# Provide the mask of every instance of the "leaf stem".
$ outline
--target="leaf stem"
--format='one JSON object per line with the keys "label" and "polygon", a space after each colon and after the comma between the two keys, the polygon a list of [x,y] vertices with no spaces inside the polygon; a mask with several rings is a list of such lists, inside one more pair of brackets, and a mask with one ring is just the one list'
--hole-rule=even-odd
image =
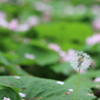
{"label": "leaf stem", "polygon": [[77,96],[78,89],[80,78],[80,70],[79,68],[78,75],[78,80],[76,86],[76,88],[74,96],[74,100],[76,100]]}

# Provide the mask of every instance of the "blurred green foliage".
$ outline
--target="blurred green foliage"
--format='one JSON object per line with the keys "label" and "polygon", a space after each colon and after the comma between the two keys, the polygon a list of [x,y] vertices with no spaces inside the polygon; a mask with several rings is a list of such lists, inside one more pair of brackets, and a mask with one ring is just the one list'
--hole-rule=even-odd
{"label": "blurred green foliage", "polygon": [[[0,74],[1,76],[6,75],[14,75],[23,76],[20,84],[25,86],[30,88],[24,92],[27,94],[32,93],[26,98],[30,98],[37,95],[41,97],[41,93],[44,92],[42,93],[46,100],[48,96],[49,97],[51,98],[47,100],[54,100],[52,99],[57,98],[63,97],[67,96],[63,93],[62,95],[62,91],[66,93],[67,91],[63,90],[62,88],[55,85],[55,81],[51,80],[47,80],[39,78],[34,79],[36,78],[30,79],[29,75],[45,78],[60,80],[64,81],[67,85],[63,88],[69,89],[67,88],[72,86],[66,83],[74,84],[75,86],[77,77],[76,73],[71,67],[68,61],[63,61],[58,51],[53,50],[49,48],[49,44],[54,43],[52,44],[56,44],[60,47],[60,51],[65,52],[67,57],[68,51],[69,50],[71,49],[76,50],[83,51],[89,54],[93,60],[93,62],[90,67],[88,71],[84,74],[81,75],[80,90],[81,93],[79,94],[79,98],[78,100],[85,100],[83,99],[90,100],[96,100],[94,96],[90,97],[86,95],[86,97],[82,93],[90,93],[90,89],[92,89],[94,93],[97,97],[100,97],[100,92],[97,91],[100,89],[100,84],[99,82],[95,83],[93,80],[98,77],[100,77],[100,43],[98,43],[94,45],[87,45],[86,43],[86,39],[91,36],[92,36],[95,31],[99,33],[100,30],[96,31],[92,26],[91,24],[92,24],[94,18],[98,17],[99,14],[97,15],[92,12],[91,8],[95,3],[95,5],[100,4],[99,0],[86,0],[88,1],[82,0],[8,0],[7,2],[3,2],[3,1],[4,0],[0,1]],[[12,88],[7,85],[5,85],[5,83],[0,82],[0,93],[2,93],[2,95],[0,96],[3,100],[4,95],[8,92],[10,94],[6,95],[14,100],[20,100],[19,94],[14,92],[16,91],[15,87],[19,88],[19,84]],[[40,84],[42,82],[45,87],[44,90],[40,89],[41,90],[36,91],[37,87],[41,87],[41,84],[36,85],[33,90],[32,92],[31,87],[26,84],[32,84],[32,83],[36,84],[37,80]],[[12,77],[1,77],[0,78],[5,78],[8,82],[10,79],[12,83],[16,84]],[[16,24],[10,24],[12,20],[12,19],[15,19],[19,22]],[[50,92],[57,92],[56,96],[52,94],[46,94],[45,91],[49,93]],[[28,21],[30,17],[34,17],[35,15],[35,20]],[[85,88],[89,88],[89,90],[81,90],[81,87]],[[11,96],[10,92],[17,97],[16,99]],[[52,89],[54,88],[54,90],[52,90],[47,86],[48,82]],[[71,100],[72,96],[68,96],[69,100]],[[2,16],[3,11],[5,13],[2,18]],[[80,99],[81,95],[84,98]],[[56,99],[59,100],[64,100],[66,99]],[[18,28],[13,29],[11,28],[16,27]],[[27,81],[29,77],[29,82],[25,82]],[[22,31],[20,31],[20,30],[22,26]],[[35,25],[30,25],[32,24],[37,24]],[[36,21],[38,18],[38,22]],[[35,22],[33,23],[30,22]]]}

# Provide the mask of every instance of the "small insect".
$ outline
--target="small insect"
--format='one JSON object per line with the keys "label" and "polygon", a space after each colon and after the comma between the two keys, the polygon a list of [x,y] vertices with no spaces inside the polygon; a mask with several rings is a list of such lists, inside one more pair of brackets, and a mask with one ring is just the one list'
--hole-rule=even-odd
{"label": "small insect", "polygon": [[83,57],[79,57],[78,60],[78,62],[83,61]]}
{"label": "small insect", "polygon": [[83,57],[81,55],[78,59],[78,64],[79,62],[78,67],[80,67],[83,62]]}
{"label": "small insect", "polygon": [[23,87],[22,86],[22,90],[25,90],[27,88]]}

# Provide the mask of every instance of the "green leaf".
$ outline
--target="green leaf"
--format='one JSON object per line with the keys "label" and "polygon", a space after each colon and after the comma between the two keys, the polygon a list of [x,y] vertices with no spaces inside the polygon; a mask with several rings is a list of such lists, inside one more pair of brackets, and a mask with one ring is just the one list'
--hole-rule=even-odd
{"label": "green leaf", "polygon": [[28,75],[28,73],[21,69],[21,67],[17,65],[12,63],[13,62],[10,62],[3,56],[1,52],[0,53],[0,63],[4,65],[13,75]]}
{"label": "green leaf", "polygon": [[[93,82],[93,78],[95,78],[99,76],[100,76],[100,71],[99,70],[97,71],[89,71],[85,73],[80,75],[81,76],[80,80],[80,84],[79,82],[80,86],[91,88],[100,88],[100,86],[99,82]],[[78,75],[76,74],[77,75],[73,75],[66,79],[65,82],[73,84],[76,84],[77,82]]]}
{"label": "green leaf", "polygon": [[85,76],[92,79],[97,77],[100,76],[100,70],[91,70],[87,72],[88,73],[82,74]]}
{"label": "green leaf", "polygon": [[33,43],[30,45],[26,45],[24,44],[20,45],[19,50],[18,48],[17,52],[21,57],[20,56],[20,61],[22,61],[25,57],[24,58],[25,53],[33,54],[35,56],[35,60],[38,65],[44,66],[50,64],[52,64],[58,61],[60,58],[58,54],[59,53],[53,52],[55,51],[49,50],[46,46],[42,46],[36,43],[33,44]]}
{"label": "green leaf", "polygon": [[0,84],[0,100],[3,100],[5,98],[3,97],[10,98],[12,100],[21,100],[21,97],[17,94],[19,93],[17,93],[12,89],[8,87],[2,86]]}
{"label": "green leaf", "polygon": [[[78,22],[70,22],[72,23],[66,22],[67,23],[63,22],[61,24],[61,22],[59,23],[57,23],[43,24],[36,27],[35,28],[36,32],[39,34],[40,38],[44,38],[45,39],[49,42],[55,42],[59,44],[62,48],[63,49],[65,50],[70,48],[79,49],[83,47],[81,46],[85,44],[85,41],[87,37],[88,36],[92,35],[93,31],[89,25],[90,24]],[[76,35],[73,35],[74,34]]]}
{"label": "green leaf", "polygon": [[[57,84],[57,81],[52,80],[48,79],[44,79],[35,77],[26,77],[24,76],[19,79],[14,78],[14,76],[8,76],[10,77],[4,76],[2,77],[0,77],[0,85],[4,85],[5,86],[10,87],[12,86],[7,83],[10,82],[8,83],[12,83],[13,85],[13,87],[23,89],[19,92],[26,94],[26,95],[25,99],[29,99],[30,97],[30,99],[35,98],[39,98],[37,99],[42,98],[44,100],[73,100],[74,92],[73,92],[68,95],[66,93],[70,92],[69,91],[68,89],[72,89],[75,90],[75,85],[70,84],[66,83],[63,85]],[[92,92],[90,89],[86,88],[79,87],[78,96],[77,95],[77,100],[91,100],[95,99],[95,96],[91,96],[87,94],[89,93],[93,93]],[[5,81],[1,81],[3,80],[7,80]],[[5,82],[7,81],[8,81],[8,82]]]}
{"label": "green leaf", "polygon": [[34,54],[36,57],[36,61],[39,65],[44,66],[50,64],[56,63],[60,58],[58,54],[59,53],[53,52],[55,51],[43,49],[39,47],[34,47],[33,50]]}
{"label": "green leaf", "polygon": [[72,68],[69,63],[65,62],[63,63],[62,63],[51,66],[50,67],[54,72],[58,73],[62,73],[66,75],[72,74],[71,73]]}
{"label": "green leaf", "polygon": [[[95,87],[96,84],[90,79],[81,75],[80,81],[79,84],[81,86],[91,88]],[[76,84],[77,82],[78,75],[73,75],[64,81],[67,83]]]}

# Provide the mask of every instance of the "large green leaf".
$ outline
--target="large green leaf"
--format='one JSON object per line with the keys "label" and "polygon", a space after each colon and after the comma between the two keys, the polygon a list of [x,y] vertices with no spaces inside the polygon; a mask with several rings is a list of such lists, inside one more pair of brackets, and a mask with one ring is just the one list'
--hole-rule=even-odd
{"label": "large green leaf", "polygon": [[[66,50],[66,49],[73,48],[78,49],[82,47],[83,44],[84,46],[86,37],[92,35],[93,32],[90,26],[88,26],[90,25],[86,23],[72,22],[71,23],[67,22],[66,23],[64,22],[60,23],[62,22],[59,23],[55,23],[47,24],[40,25],[36,27],[35,28],[36,32],[39,34],[40,38],[44,38],[50,42],[55,42],[59,44],[62,48]],[[76,35],[73,35],[74,34]]]}
{"label": "large green leaf", "polygon": [[[63,85],[57,84],[57,81],[52,80],[48,79],[42,79],[34,77],[21,77],[18,79],[13,76],[8,76],[10,77],[4,76],[2,77],[0,77],[0,85],[2,85],[8,87],[13,87],[23,89],[19,92],[26,94],[26,95],[25,99],[34,98],[39,98],[37,99],[42,98],[44,100],[73,100],[74,92],[73,92],[69,94],[66,94],[70,91],[67,89],[71,89],[75,90],[75,85],[70,84],[66,83]],[[96,97],[95,96],[91,96],[87,94],[92,93],[92,91],[90,89],[86,88],[79,87],[78,96],[77,95],[77,100],[92,100]],[[10,83],[14,85],[12,85],[8,84]]]}

